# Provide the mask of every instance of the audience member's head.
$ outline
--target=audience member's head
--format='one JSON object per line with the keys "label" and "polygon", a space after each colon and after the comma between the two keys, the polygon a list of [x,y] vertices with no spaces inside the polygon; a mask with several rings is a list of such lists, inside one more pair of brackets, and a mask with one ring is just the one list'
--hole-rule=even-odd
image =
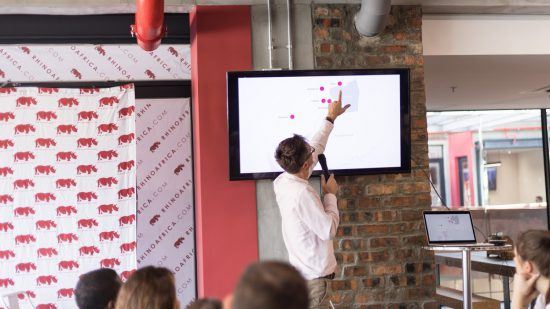
{"label": "audience member's head", "polygon": [[245,271],[237,285],[233,295],[232,304],[232,309],[277,309],[281,308],[290,309],[308,309],[308,293],[306,281],[296,269],[290,265],[285,263],[273,261],[251,264]]}
{"label": "audience member's head", "polygon": [[222,309],[222,304],[219,300],[211,298],[201,298],[203,299],[198,299],[191,303],[185,308],[187,309]]}
{"label": "audience member's head", "polygon": [[79,309],[97,309],[114,308],[114,305],[117,295],[122,284],[117,274],[114,270],[107,268],[101,268],[81,275],[74,292],[77,305]]}
{"label": "audience member's head", "polygon": [[539,274],[550,279],[550,231],[536,230],[529,230],[519,235],[516,245],[516,258],[515,256],[516,269],[518,273],[531,274]]}
{"label": "audience member's head", "polygon": [[119,293],[116,303],[116,309],[176,309],[180,307],[176,297],[175,282],[173,275],[168,269],[150,266],[136,270],[130,277],[122,287]]}

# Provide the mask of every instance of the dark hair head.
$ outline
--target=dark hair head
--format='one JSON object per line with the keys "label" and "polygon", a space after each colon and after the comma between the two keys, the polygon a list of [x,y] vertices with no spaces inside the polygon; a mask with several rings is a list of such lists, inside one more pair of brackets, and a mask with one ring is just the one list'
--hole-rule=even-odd
{"label": "dark hair head", "polygon": [[271,261],[257,263],[250,265],[245,271],[237,285],[233,298],[233,308],[244,309],[277,309],[281,308],[292,309],[308,309],[308,293],[306,281],[296,269],[290,265],[282,262]]}
{"label": "dark hair head", "polygon": [[187,306],[186,309],[222,309],[222,304],[219,300],[211,298],[202,298],[194,301]]}
{"label": "dark hair head", "polygon": [[176,308],[177,301],[175,287],[175,281],[172,273],[167,268],[149,266],[136,270],[125,283],[121,289],[116,302],[116,309],[171,309]]}
{"label": "dark hair head", "polygon": [[111,301],[114,304],[121,285],[121,282],[117,274],[114,270],[107,268],[104,268],[92,271],[85,274],[81,275],[74,292],[77,305],[80,309],[106,309]]}
{"label": "dark hair head", "polygon": [[275,152],[275,158],[278,164],[288,173],[295,174],[299,172],[302,166],[306,161],[310,153],[310,148],[308,144],[302,136],[294,134],[294,136],[286,139],[280,142]]}
{"label": "dark hair head", "polygon": [[516,251],[522,260],[531,262],[535,264],[541,274],[545,277],[550,277],[550,231],[536,230],[529,230],[519,234],[516,244]]}

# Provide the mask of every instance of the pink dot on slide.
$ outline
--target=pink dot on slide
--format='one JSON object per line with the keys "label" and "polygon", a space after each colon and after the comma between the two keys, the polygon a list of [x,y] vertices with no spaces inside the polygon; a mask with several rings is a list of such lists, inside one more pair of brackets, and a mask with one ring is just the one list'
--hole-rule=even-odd
{"label": "pink dot on slide", "polygon": [[332,103],[332,100],[330,99],[328,99],[328,103]]}
{"label": "pink dot on slide", "polygon": [[322,85],[320,88],[320,91],[324,91],[324,87]]}
{"label": "pink dot on slide", "polygon": [[295,117],[292,113],[290,116],[290,119],[294,119]]}
{"label": "pink dot on slide", "polygon": [[340,80],[338,83],[338,86],[341,86],[342,84],[342,82]]}
{"label": "pink dot on slide", "polygon": [[324,103],[326,102],[326,99],[322,99],[321,102]]}

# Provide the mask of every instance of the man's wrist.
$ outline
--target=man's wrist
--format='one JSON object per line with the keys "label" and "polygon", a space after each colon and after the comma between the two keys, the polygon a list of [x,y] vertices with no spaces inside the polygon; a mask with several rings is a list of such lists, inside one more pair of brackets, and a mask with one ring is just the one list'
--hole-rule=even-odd
{"label": "man's wrist", "polygon": [[334,124],[335,117],[327,116],[325,119],[333,124]]}

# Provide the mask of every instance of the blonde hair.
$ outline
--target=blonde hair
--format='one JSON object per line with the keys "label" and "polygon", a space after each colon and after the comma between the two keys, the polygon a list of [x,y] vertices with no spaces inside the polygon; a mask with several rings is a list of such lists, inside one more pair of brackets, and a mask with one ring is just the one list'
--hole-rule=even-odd
{"label": "blonde hair", "polygon": [[115,309],[171,309],[178,308],[177,298],[176,300],[175,281],[173,275],[168,269],[150,266],[139,269],[133,273],[128,280],[122,287],[118,295],[116,302]]}

